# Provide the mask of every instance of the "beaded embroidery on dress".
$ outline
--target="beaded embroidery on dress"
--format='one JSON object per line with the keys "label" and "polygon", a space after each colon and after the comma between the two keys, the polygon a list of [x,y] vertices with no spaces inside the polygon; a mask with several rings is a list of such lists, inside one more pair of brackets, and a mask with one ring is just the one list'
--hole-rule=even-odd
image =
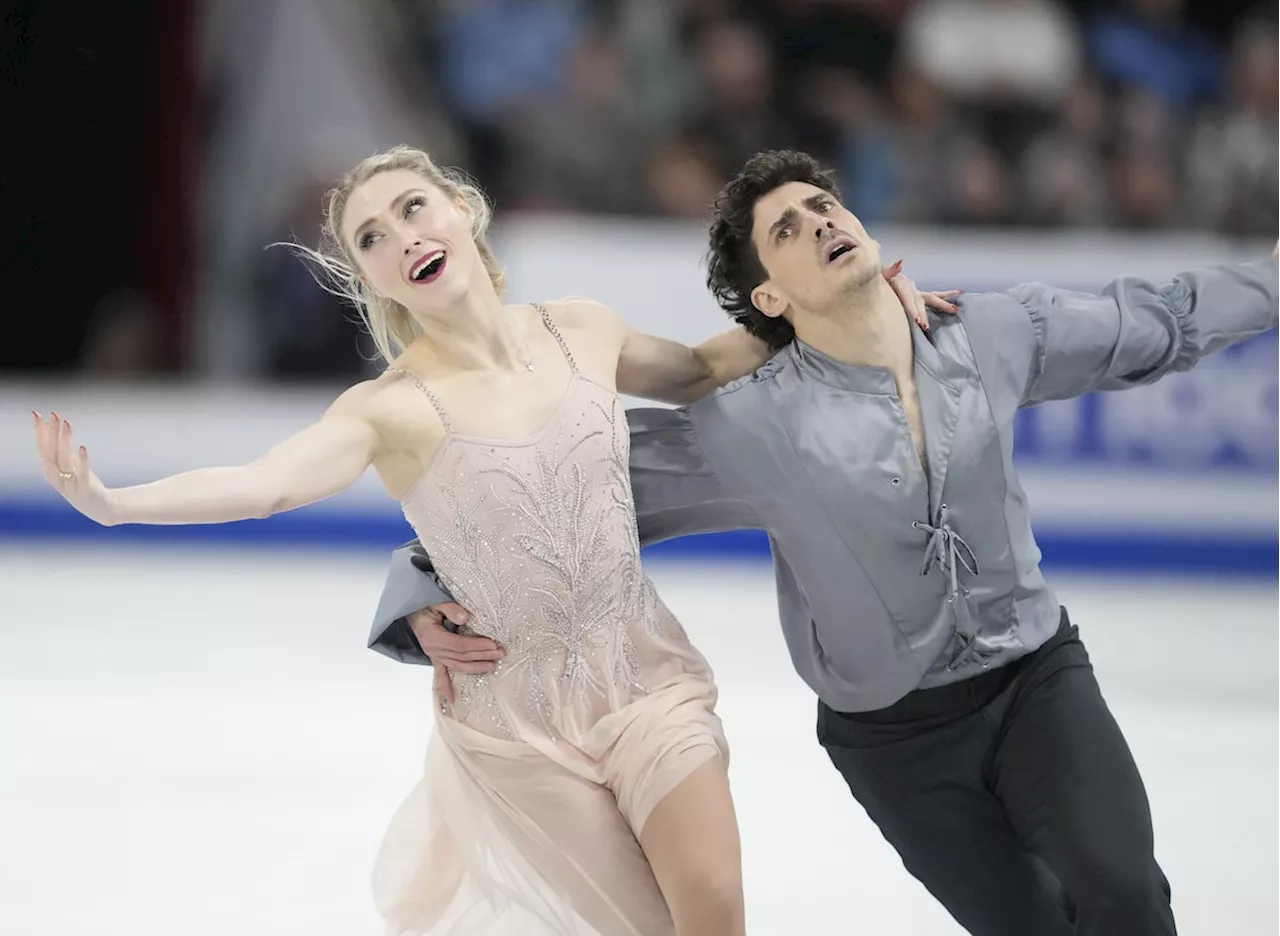
{"label": "beaded embroidery on dress", "polygon": [[435,394],[409,373],[444,422],[446,440],[401,503],[447,589],[472,614],[467,631],[493,637],[508,653],[495,672],[480,676],[452,673],[457,703],[439,705],[424,778],[393,821],[374,876],[379,903],[393,933],[567,933],[600,936],[671,933],[670,916],[635,839],[652,807],[696,767],[727,750],[715,709],[716,692],[711,671],[643,574],[628,470],[629,436],[625,413],[617,394],[582,375],[555,323],[538,308],[569,363],[570,375],[561,404],[542,429],[524,440],[504,440],[458,434]]}

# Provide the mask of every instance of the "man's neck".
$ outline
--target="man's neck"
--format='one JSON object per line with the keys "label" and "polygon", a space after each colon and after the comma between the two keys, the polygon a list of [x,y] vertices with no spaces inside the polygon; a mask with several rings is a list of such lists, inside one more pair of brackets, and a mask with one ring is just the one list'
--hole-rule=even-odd
{"label": "man's neck", "polygon": [[846,299],[844,307],[837,313],[824,316],[806,316],[803,322],[797,324],[797,337],[820,352],[843,363],[887,369],[900,379],[912,377],[914,361],[913,345],[909,321],[900,301],[883,277],[878,276],[863,288]]}

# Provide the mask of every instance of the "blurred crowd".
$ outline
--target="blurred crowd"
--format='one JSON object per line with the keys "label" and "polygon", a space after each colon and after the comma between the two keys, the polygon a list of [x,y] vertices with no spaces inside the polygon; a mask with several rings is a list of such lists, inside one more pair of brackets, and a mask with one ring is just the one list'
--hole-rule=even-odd
{"label": "blurred crowd", "polygon": [[[501,214],[525,210],[699,219],[725,180],[753,151],[782,147],[806,148],[837,170],[849,206],[869,224],[1204,231],[1271,240],[1277,233],[1277,25],[1272,0],[1219,4],[1209,0],[373,0],[256,4],[185,0],[67,18],[54,5],[30,3],[7,48],[17,78],[7,87],[17,126],[43,145],[18,149],[24,180],[12,199],[13,265],[37,285],[61,276],[62,211],[48,211],[44,194],[78,171],[83,140],[105,141],[93,163],[113,183],[95,197],[119,230],[91,252],[93,265],[66,285],[65,315],[35,318],[44,337],[0,342],[0,372],[59,369],[130,376],[179,371],[290,379],[355,379],[372,372],[372,351],[349,309],[316,287],[306,267],[287,251],[263,246],[296,237],[315,242],[322,195],[349,158],[333,161],[316,139],[409,139],[479,178]],[[200,173],[224,164],[223,182],[197,197]],[[225,13],[204,26],[194,28],[196,9]]]}
{"label": "blurred crowd", "polygon": [[1189,20],[1181,0],[1113,0],[1070,4],[1041,0],[389,0],[406,32],[419,82],[465,142],[464,164],[484,182],[502,210],[537,209],[575,212],[699,216],[727,175],[754,150],[791,146],[806,148],[837,169],[850,206],[867,222],[1210,229],[1237,235],[1273,235],[1277,228],[1277,43],[1274,4],[1217,17],[1215,30]]}
{"label": "blurred crowd", "polygon": [[[1192,24],[1179,0],[1101,0],[1072,6],[1053,0],[383,0],[385,49],[399,49],[401,81],[432,128],[432,150],[477,177],[502,213],[520,210],[700,218],[732,171],[758,149],[806,148],[837,171],[847,204],[867,223],[1212,230],[1230,235],[1274,237],[1277,229],[1277,40],[1274,5],[1252,13],[1221,10],[1217,30]],[[316,289],[302,265],[285,251],[265,254],[254,288],[258,328],[266,327],[262,368],[276,378],[359,377],[372,373],[372,348],[340,302]],[[279,224],[279,237],[314,229],[320,195],[330,178],[303,184]]]}

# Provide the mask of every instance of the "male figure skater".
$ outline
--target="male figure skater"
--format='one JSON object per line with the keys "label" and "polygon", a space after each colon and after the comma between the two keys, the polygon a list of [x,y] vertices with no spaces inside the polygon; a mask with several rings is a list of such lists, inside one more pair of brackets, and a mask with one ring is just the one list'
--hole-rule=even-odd
{"label": "male figure skater", "polygon": [[[1034,284],[960,300],[960,316],[935,316],[927,334],[908,320],[882,275],[878,245],[840,201],[833,178],[802,152],[769,152],[754,156],[718,198],[710,234],[708,286],[729,315],[780,351],[760,370],[683,409],[630,410],[632,482],[642,545],[696,532],[762,527],[771,537],[781,622],[796,669],[818,696],[818,737],[847,784],[911,872],[975,936],[1139,936],[1175,933],[1169,886],[1155,859],[1149,802],[1131,753],[1101,695],[1079,633],[1041,574],[1027,504],[1012,463],[1014,415],[1020,407],[1095,391],[1136,387],[1192,367],[1200,357],[1277,327],[1277,258],[1187,272],[1165,285],[1120,278],[1095,296]],[[396,552],[369,645],[405,662],[436,662],[468,673],[491,669],[502,651],[487,639],[451,632],[441,621],[466,618],[435,580],[422,547],[414,543]]]}

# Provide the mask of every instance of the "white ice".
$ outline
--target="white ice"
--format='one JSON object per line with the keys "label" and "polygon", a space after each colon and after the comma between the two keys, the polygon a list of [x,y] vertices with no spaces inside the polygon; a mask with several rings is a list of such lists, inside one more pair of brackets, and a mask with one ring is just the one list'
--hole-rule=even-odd
{"label": "white ice", "polygon": [[[223,936],[230,933],[335,936],[378,932],[367,877],[385,822],[416,776],[430,724],[427,669],[401,666],[364,649],[367,621],[381,586],[384,557],[374,554],[227,552],[194,549],[33,547],[0,546],[0,934],[7,936]],[[1088,645],[1105,693],[1135,752],[1152,800],[1159,858],[1171,880],[1181,933],[1262,936],[1277,933],[1277,590],[1274,583],[1054,578]],[[792,670],[779,632],[768,566],[651,565],[659,589],[716,668],[733,756],[731,772],[743,831],[750,934],[757,936],[858,933],[879,936],[947,936],[961,931],[906,872],[844,787],[814,739],[814,699]]]}

